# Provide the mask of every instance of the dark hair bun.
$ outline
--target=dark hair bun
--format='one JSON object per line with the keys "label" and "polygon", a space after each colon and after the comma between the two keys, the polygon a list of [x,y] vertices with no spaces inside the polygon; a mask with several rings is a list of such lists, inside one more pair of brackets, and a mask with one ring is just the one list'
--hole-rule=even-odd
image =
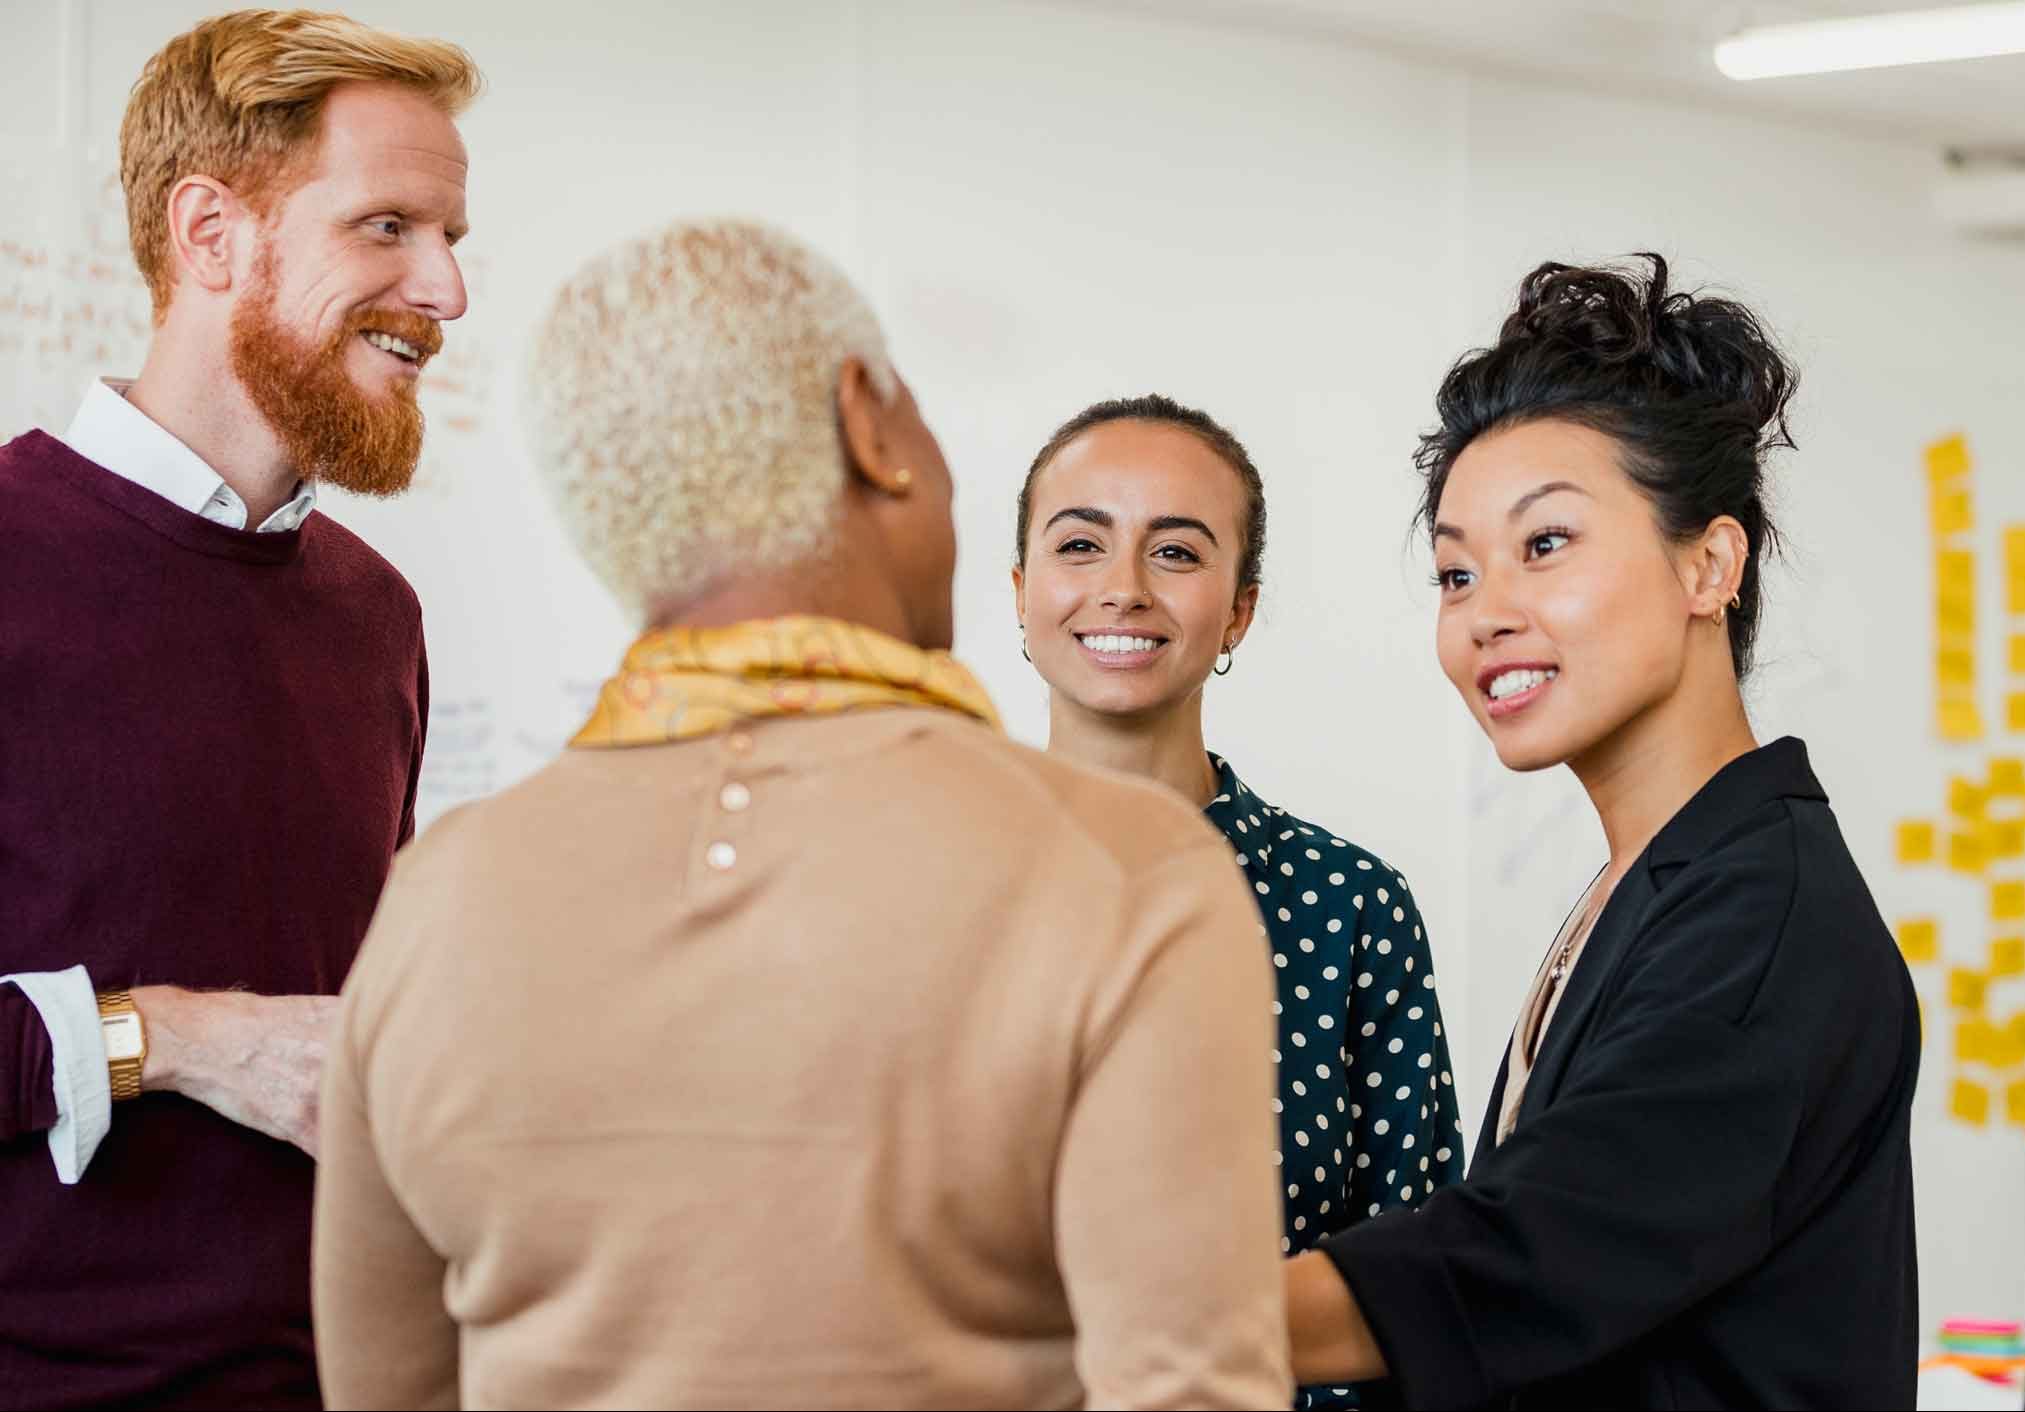
{"label": "dark hair bun", "polygon": [[1415,460],[1425,479],[1419,519],[1430,531],[1450,470],[1467,445],[1487,432],[1546,417],[1569,420],[1608,434],[1620,443],[1624,469],[1651,501],[1663,531],[1678,538],[1692,537],[1721,515],[1737,518],[1749,538],[1749,554],[1739,591],[1740,607],[1728,615],[1733,662],[1740,678],[1749,672],[1759,623],[1761,559],[1778,539],[1766,509],[1764,455],[1793,445],[1786,411],[1797,385],[1797,373],[1752,310],[1735,300],[1669,288],[1668,262],[1655,252],[1638,254],[1646,269],[1543,263],[1526,276],[1494,346],[1469,352],[1448,371],[1435,398],[1440,425],[1423,436]]}
{"label": "dark hair bun", "polygon": [[1564,351],[1569,371],[1586,361],[1599,382],[1621,380],[1628,385],[1616,390],[1650,399],[1694,400],[1729,422],[1751,426],[1759,452],[1792,444],[1785,413],[1798,378],[1752,311],[1737,301],[1670,288],[1668,262],[1658,253],[1645,252],[1636,257],[1651,263],[1649,275],[1544,262],[1521,283],[1518,306],[1500,329],[1499,347],[1526,340]]}

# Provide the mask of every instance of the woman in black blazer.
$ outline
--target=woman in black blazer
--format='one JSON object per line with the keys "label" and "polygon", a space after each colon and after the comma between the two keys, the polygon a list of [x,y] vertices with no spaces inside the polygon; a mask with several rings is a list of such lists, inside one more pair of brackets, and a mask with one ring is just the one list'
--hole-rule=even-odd
{"label": "woman in black blazer", "polygon": [[1910,981],[1797,739],[1757,745],[1738,693],[1756,639],[1760,560],[1774,533],[1763,508],[1763,453],[1791,443],[1784,418],[1794,374],[1750,312],[1734,302],[1668,290],[1665,261],[1649,255],[1650,273],[1543,265],[1529,276],[1495,346],[1468,355],[1447,374],[1419,458],[1442,601],[1437,639],[1443,667],[1510,769],[1573,768],[1599,813],[1610,857],[1551,945],[1512,1037],[1466,1183],[1435,1193],[1420,1210],[1366,1221],[1287,1264],[1297,1375],[1305,1382],[1391,1376],[1414,1407],[1912,1406],[1918,1333],[1908,1114],[1919,1060],[1919,1021]]}

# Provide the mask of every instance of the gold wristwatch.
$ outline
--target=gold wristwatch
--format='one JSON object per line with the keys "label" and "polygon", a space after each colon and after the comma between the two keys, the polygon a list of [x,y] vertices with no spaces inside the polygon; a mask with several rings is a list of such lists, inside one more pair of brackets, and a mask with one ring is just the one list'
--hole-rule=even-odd
{"label": "gold wristwatch", "polygon": [[141,1094],[141,1075],[148,1051],[145,1026],[129,990],[120,989],[98,993],[97,998],[108,1065],[111,1098],[116,1102],[135,1098]]}

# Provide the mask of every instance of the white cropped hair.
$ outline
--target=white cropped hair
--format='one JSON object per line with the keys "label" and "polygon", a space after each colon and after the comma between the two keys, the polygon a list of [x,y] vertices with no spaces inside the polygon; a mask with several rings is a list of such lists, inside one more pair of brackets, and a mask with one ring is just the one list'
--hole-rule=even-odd
{"label": "white cropped hair", "polygon": [[866,301],[837,266],[791,235],[759,223],[721,220],[678,224],[596,256],[563,285],[537,328],[526,364],[524,404],[532,454],[579,549],[606,585],[635,614],[691,598],[725,576],[781,568],[824,550],[846,474],[834,398],[842,363],[851,355],[863,360],[882,399],[895,387],[880,328]]}

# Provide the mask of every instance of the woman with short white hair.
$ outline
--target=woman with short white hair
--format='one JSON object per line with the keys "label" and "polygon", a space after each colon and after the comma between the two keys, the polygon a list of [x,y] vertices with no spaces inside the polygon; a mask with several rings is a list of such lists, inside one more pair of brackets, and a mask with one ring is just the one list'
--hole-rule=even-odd
{"label": "woman with short white hair", "polygon": [[535,458],[584,554],[645,628],[569,751],[525,784],[447,817],[402,859],[349,985],[325,1098],[315,1288],[326,1392],[334,1405],[1285,1406],[1291,1392],[1267,1106],[1270,980],[1248,900],[1218,835],[1164,791],[1070,766],[1007,741],[980,686],[951,656],[951,476],[861,297],[829,262],[778,231],[723,222],[678,226],[595,259],[566,284],[539,328],[529,390]]}

